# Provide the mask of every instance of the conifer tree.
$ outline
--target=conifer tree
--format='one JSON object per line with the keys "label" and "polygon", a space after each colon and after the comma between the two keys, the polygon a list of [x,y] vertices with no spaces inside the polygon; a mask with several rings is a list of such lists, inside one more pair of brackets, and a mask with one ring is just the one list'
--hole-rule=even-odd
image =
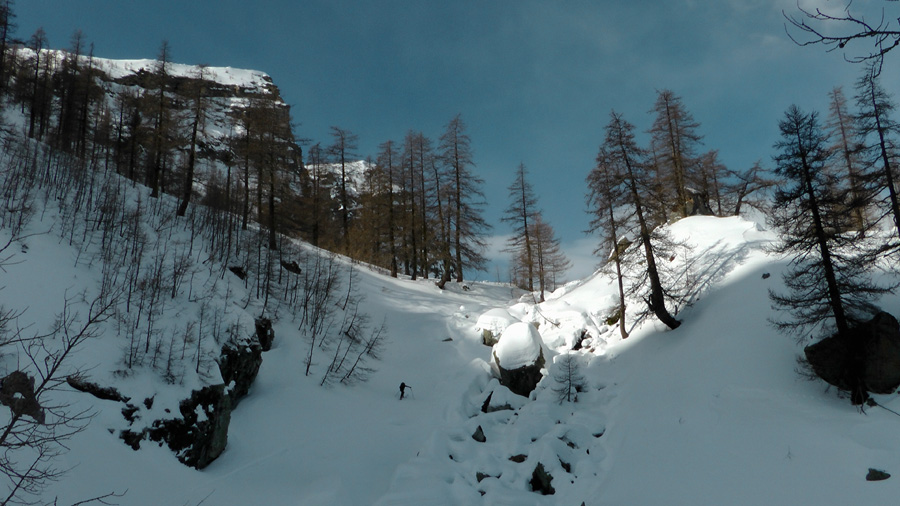
{"label": "conifer tree", "polygon": [[657,115],[649,132],[652,136],[651,143],[653,151],[659,155],[657,161],[661,168],[667,175],[667,182],[675,202],[674,210],[684,218],[689,215],[688,201],[690,200],[687,190],[695,164],[696,148],[701,142],[702,138],[696,131],[699,126],[682,102],[681,98],[669,90],[660,90],[653,111]]}
{"label": "conifer tree", "polygon": [[601,242],[595,252],[614,264],[619,298],[618,325],[622,339],[627,338],[625,315],[627,306],[623,270],[624,251],[628,244],[621,232],[629,216],[620,216],[625,207],[627,191],[624,177],[619,171],[620,167],[614,163],[605,145],[599,149],[596,165],[587,178],[589,191],[587,202],[592,213],[591,230],[601,230]]}
{"label": "conifer tree", "polygon": [[421,226],[420,219],[419,177],[420,173],[417,169],[416,143],[421,133],[410,130],[405,136],[401,156],[402,177],[401,190],[403,206],[403,227],[404,231],[402,245],[405,274],[416,280],[421,272],[421,265],[419,257],[420,249],[419,243]]}
{"label": "conifer tree", "polygon": [[605,128],[606,134],[603,146],[608,161],[621,176],[626,189],[629,205],[633,208],[637,221],[637,231],[646,264],[646,270],[650,291],[646,299],[649,310],[663,323],[671,329],[677,328],[681,323],[668,312],[665,305],[665,294],[660,278],[651,237],[653,229],[647,219],[642,191],[648,177],[646,154],[636,143],[634,135],[634,126],[627,122],[614,110],[610,115],[610,121]]}
{"label": "conifer tree", "polygon": [[354,205],[347,188],[349,177],[347,173],[347,165],[349,160],[358,146],[358,137],[354,134],[347,130],[333,125],[331,129],[332,143],[328,149],[329,153],[333,158],[335,164],[340,166],[339,191],[342,240],[341,244],[345,251],[349,248],[350,240],[350,212]]}
{"label": "conifer tree", "polygon": [[393,141],[389,140],[380,145],[380,150],[377,160],[377,165],[384,172],[387,184],[386,190],[387,192],[387,237],[389,260],[390,275],[396,278],[398,274],[398,263],[396,237],[397,223],[395,195],[394,187],[397,176],[396,171],[397,169],[396,164],[399,157],[396,146]]}
{"label": "conifer tree", "polygon": [[524,274],[522,288],[533,293],[534,266],[531,233],[535,215],[540,212],[537,208],[537,201],[531,185],[526,178],[527,170],[523,162],[516,169],[515,178],[508,189],[510,202],[501,220],[512,225],[513,233],[508,240],[506,250],[514,253],[514,258],[520,259],[518,268],[522,269]]}
{"label": "conifer tree", "polygon": [[190,201],[193,189],[197,147],[198,134],[202,129],[205,118],[205,96],[206,91],[205,74],[205,67],[201,65],[198,70],[198,76],[190,82],[191,108],[192,115],[190,141],[187,164],[182,185],[181,201],[177,210],[177,216],[184,216]]}
{"label": "conifer tree", "polygon": [[466,132],[466,126],[459,114],[447,124],[441,137],[438,149],[442,162],[446,165],[450,180],[448,191],[451,199],[452,213],[450,220],[452,226],[456,279],[457,283],[463,281],[465,268],[481,268],[486,260],[483,255],[484,246],[483,233],[491,227],[482,217],[482,207],[484,203],[484,195],[481,189],[484,182],[469,169],[474,166],[471,147],[471,140]]}
{"label": "conifer tree", "polygon": [[848,109],[846,98],[841,87],[835,87],[829,94],[829,114],[826,124],[827,133],[831,142],[830,151],[834,153],[833,162],[836,171],[846,177],[846,186],[851,198],[852,208],[848,210],[853,216],[855,230],[862,231],[867,227],[867,209],[869,198],[866,191],[862,164],[860,158],[860,152],[864,144],[858,133],[855,120]]}
{"label": "conifer tree", "polygon": [[694,198],[701,197],[703,202],[694,202],[693,212],[702,211],[697,208],[698,204],[709,207],[705,211],[717,216],[723,216],[723,197],[724,182],[729,169],[718,159],[718,150],[711,150],[701,155],[696,162],[696,172],[693,177],[695,186],[699,192]]}
{"label": "conifer tree", "polygon": [[33,51],[34,55],[30,64],[27,78],[30,82],[28,88],[29,117],[28,138],[34,138],[43,139],[44,132],[49,112],[51,95],[50,91],[50,79],[52,67],[51,58],[43,53],[48,44],[46,33],[42,27],[37,29],[28,42],[27,47]]}
{"label": "conifer tree", "polygon": [[897,193],[895,182],[896,177],[891,146],[892,137],[898,132],[898,125],[890,116],[895,107],[888,94],[879,84],[876,65],[869,65],[856,85],[858,110],[857,123],[860,134],[866,141],[864,155],[875,172],[879,188],[887,190],[889,212],[900,240],[900,197]]}
{"label": "conifer tree", "polygon": [[577,393],[582,391],[587,387],[587,382],[584,376],[581,372],[578,356],[570,352],[559,357],[554,364],[556,366],[553,377],[557,385],[552,389],[560,403],[564,402],[577,402]]}
{"label": "conifer tree", "polygon": [[169,82],[169,71],[170,49],[168,42],[164,40],[161,45],[153,75],[153,79],[156,90],[156,95],[152,97],[153,123],[153,136],[151,168],[148,172],[148,185],[151,189],[151,197],[156,198],[165,187],[164,174],[169,155],[168,150],[172,124],[171,117],[171,111],[167,104],[166,93]]}
{"label": "conifer tree", "polygon": [[[774,145],[779,151],[775,158],[777,165],[776,174],[784,179],[776,191],[772,224],[781,232],[782,241],[774,250],[792,257],[784,279],[788,294],[769,292],[774,307],[787,313],[791,317],[772,322],[781,332],[801,334],[824,325],[824,330],[835,329],[838,339],[852,340],[851,328],[873,312],[871,300],[886,290],[871,283],[866,271],[871,259],[859,248],[859,242],[853,237],[840,233],[853,218],[844,211],[848,197],[846,192],[838,191],[836,178],[826,170],[829,153],[816,113],[805,113],[795,106],[791,106],[779,124],[781,139]],[[865,400],[866,394],[860,371],[851,371],[853,400],[857,404]]]}
{"label": "conifer tree", "polygon": [[571,263],[562,251],[559,239],[550,225],[542,219],[541,214],[537,214],[532,225],[533,230],[531,235],[534,239],[534,264],[539,286],[539,302],[544,302],[546,290],[553,291],[558,287],[563,274],[571,267]]}
{"label": "conifer tree", "polygon": [[16,16],[13,10],[13,0],[0,0],[0,93],[6,89],[8,79],[10,74],[10,58],[7,54],[9,50],[16,27],[14,20]]}

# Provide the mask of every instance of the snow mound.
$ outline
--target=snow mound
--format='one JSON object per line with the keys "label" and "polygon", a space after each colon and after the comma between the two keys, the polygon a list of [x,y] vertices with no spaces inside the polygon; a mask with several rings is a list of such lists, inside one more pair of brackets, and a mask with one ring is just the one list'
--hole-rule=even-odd
{"label": "snow mound", "polygon": [[532,324],[521,322],[516,322],[507,327],[502,334],[499,341],[493,348],[493,355],[504,369],[510,370],[533,364],[540,355],[542,339],[540,333]]}
{"label": "snow mound", "polygon": [[505,308],[495,308],[486,312],[479,317],[475,325],[475,331],[482,331],[486,330],[491,331],[493,335],[500,335],[505,329],[518,320]]}

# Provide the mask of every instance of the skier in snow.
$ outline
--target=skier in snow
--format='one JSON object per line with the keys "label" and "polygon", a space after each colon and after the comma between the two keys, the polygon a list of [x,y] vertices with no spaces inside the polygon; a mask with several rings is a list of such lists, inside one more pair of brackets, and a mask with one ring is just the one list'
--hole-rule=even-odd
{"label": "skier in snow", "polygon": [[400,389],[400,400],[403,400],[405,395],[405,389],[407,388],[411,388],[403,382],[402,381],[399,387]]}

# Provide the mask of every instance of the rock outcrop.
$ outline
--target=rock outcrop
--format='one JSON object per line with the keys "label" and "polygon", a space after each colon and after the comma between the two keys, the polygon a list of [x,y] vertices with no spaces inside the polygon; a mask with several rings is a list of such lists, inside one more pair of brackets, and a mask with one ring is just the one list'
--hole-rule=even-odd
{"label": "rock outcrop", "polygon": [[35,391],[35,380],[24,372],[16,370],[10,373],[0,381],[0,402],[5,406],[9,407],[13,414],[17,416],[28,416],[40,424],[45,423],[45,413],[38,400]]}
{"label": "rock outcrop", "polygon": [[238,342],[228,342],[223,346],[218,362],[220,371],[224,384],[227,388],[226,392],[230,398],[232,406],[236,406],[242,398],[248,394],[249,390],[257,375],[262,363],[262,355],[263,347],[255,337]]}
{"label": "rock outcrop", "polygon": [[274,332],[272,320],[265,317],[260,317],[255,320],[256,336],[264,352],[270,350],[274,341]]}
{"label": "rock outcrop", "polygon": [[865,391],[880,394],[893,393],[900,385],[900,323],[891,315],[882,311],[871,320],[851,330],[847,337],[831,336],[805,348],[805,355],[815,374],[827,382],[841,389],[853,392],[859,384]]}
{"label": "rock outcrop", "polygon": [[[180,417],[154,420],[150,426],[140,430],[126,430],[121,432],[120,438],[135,450],[139,449],[142,441],[148,440],[167,445],[185,465],[199,469],[205,468],[223,452],[227,444],[227,435],[232,410],[248,392],[257,375],[262,362],[262,348],[255,335],[237,342],[232,341],[223,346],[218,363],[224,383],[204,387],[191,393],[190,397],[180,402],[179,407]],[[127,404],[122,413],[133,424],[138,417],[137,412],[140,408],[132,404]],[[153,403],[145,401],[145,405],[149,410]]]}
{"label": "rock outcrop", "polygon": [[182,417],[170,420],[158,420],[146,431],[148,439],[161,443],[166,443],[171,450],[176,453],[178,460],[188,466],[198,469],[204,469],[223,452],[227,444],[227,435],[232,408],[230,397],[225,391],[224,385],[212,385],[192,392],[191,397],[181,402],[179,407]]}
{"label": "rock outcrop", "polygon": [[531,324],[520,322],[511,325],[505,329],[499,341],[492,349],[492,369],[502,385],[506,386],[512,392],[526,397],[532,392],[543,377],[542,370],[545,364],[542,348],[542,342],[539,331]]}

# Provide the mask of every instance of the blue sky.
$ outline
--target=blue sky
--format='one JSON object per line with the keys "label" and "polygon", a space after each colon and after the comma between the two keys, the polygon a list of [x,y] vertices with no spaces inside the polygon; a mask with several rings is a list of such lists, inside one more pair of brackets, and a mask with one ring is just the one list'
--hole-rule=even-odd
{"label": "blue sky", "polygon": [[[378,144],[388,139],[401,140],[410,128],[435,138],[458,112],[469,127],[478,173],[485,181],[486,217],[498,237],[509,231],[499,220],[507,201],[507,188],[520,161],[527,166],[547,221],[555,228],[577,268],[570,275],[584,277],[596,262],[589,256],[596,239],[583,233],[589,222],[584,201],[585,178],[593,164],[610,109],[617,109],[642,132],[653,122],[649,111],[660,88],[675,91],[699,123],[705,149],[719,149],[720,160],[730,167],[743,168],[758,160],[770,165],[779,120],[790,103],[827,114],[826,93],[840,84],[852,95],[852,85],[861,68],[843,61],[843,54],[795,46],[785,34],[783,11],[796,12],[796,0],[581,1],[577,0],[430,1],[247,0],[137,1],[107,0],[17,0],[17,37],[25,39],[43,25],[52,47],[66,48],[75,29],[81,29],[99,56],[111,58],[154,58],[163,39],[170,42],[173,62],[258,69],[270,74],[292,108],[298,136],[327,144],[329,126],[336,125],[359,134],[359,156],[374,155]],[[899,75],[890,59],[882,80],[888,90],[895,89]],[[807,0],[801,4],[839,10],[842,0]],[[856,0],[854,8],[870,5],[898,8],[880,0]]]}

